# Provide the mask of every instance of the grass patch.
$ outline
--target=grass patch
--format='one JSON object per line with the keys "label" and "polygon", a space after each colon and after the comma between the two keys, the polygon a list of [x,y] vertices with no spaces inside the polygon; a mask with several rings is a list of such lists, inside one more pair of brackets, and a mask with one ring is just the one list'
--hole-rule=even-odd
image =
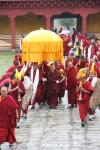
{"label": "grass patch", "polygon": [[3,51],[5,52],[0,52],[0,78],[4,72],[5,74],[5,72],[9,67],[10,66],[12,65],[12,61],[15,54],[15,52],[7,51]]}

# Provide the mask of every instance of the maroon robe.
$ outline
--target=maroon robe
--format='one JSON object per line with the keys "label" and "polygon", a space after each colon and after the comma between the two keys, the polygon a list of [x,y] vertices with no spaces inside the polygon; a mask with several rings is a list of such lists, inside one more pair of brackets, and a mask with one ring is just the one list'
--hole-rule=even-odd
{"label": "maroon robe", "polygon": [[71,62],[72,62],[74,66],[77,64],[78,59],[75,57],[69,56],[66,61],[65,64],[66,69],[68,67],[68,63]]}
{"label": "maroon robe", "polygon": [[85,67],[87,63],[86,59],[84,58],[82,58],[78,60],[76,65],[79,71],[81,68],[85,68]]}
{"label": "maroon robe", "polygon": [[57,68],[57,70],[58,70],[62,69],[64,72],[65,69],[63,64],[61,63],[60,62]]}
{"label": "maroon robe", "polygon": [[[17,87],[18,86],[20,87],[19,88],[11,92],[12,93],[10,93],[12,97],[13,97],[16,102],[18,106],[18,110],[19,120],[21,116],[22,104],[22,99],[25,94],[25,88],[22,81],[19,81],[19,83],[15,82],[14,84],[11,84],[11,89],[13,89]],[[22,92],[19,91],[19,89],[20,88]],[[19,102],[19,100],[20,100],[20,101]]]}
{"label": "maroon robe", "polygon": [[[80,118],[82,122],[86,121],[87,114],[90,114],[91,116],[91,113],[89,105],[89,101],[92,93],[93,93],[94,89],[92,87],[90,82],[88,81],[86,81],[82,86],[83,89],[89,92],[90,93],[87,93],[83,91],[81,93],[81,99],[82,97],[81,101],[79,100],[78,101],[79,109]],[[80,90],[77,94],[77,100],[78,98],[79,99],[80,95]]]}
{"label": "maroon robe", "polygon": [[[17,89],[12,92],[10,94],[16,102],[17,104],[18,100],[18,89]],[[14,80],[12,80],[11,83],[11,89],[13,89],[17,87],[18,85],[16,81]]]}
{"label": "maroon robe", "polygon": [[93,44],[91,48],[91,57],[92,59],[95,54],[96,56],[96,53],[98,50],[97,46],[94,44]]}
{"label": "maroon robe", "polygon": [[58,85],[59,87],[59,84],[55,82],[58,80],[59,80],[59,75],[57,71],[55,70],[53,73],[49,72],[49,74],[47,76],[47,102],[50,108],[56,108],[57,104],[58,106],[58,100],[59,90]]}
{"label": "maroon robe", "polygon": [[71,42],[71,37],[70,36],[66,36],[63,34],[61,34],[60,37],[62,38],[63,42],[64,55],[64,56],[68,56],[69,54],[70,48],[68,44]]}
{"label": "maroon robe", "polygon": [[[58,88],[59,86],[59,99],[61,100],[62,97],[64,97],[66,86],[66,79],[64,80],[60,83],[59,84]],[[65,75],[65,69],[63,64],[61,63],[60,62],[56,68],[59,73],[59,80],[61,81]]]}
{"label": "maroon robe", "polygon": [[67,79],[67,83],[68,97],[68,104],[71,104],[71,106],[74,106],[74,103],[76,106],[77,102],[77,98],[76,100],[77,93],[76,95],[77,80],[76,77],[77,73],[77,69],[73,66],[72,68],[67,68],[66,73]]}
{"label": "maroon robe", "polygon": [[[59,85],[60,92],[59,93],[59,98],[60,98],[64,97],[66,88],[66,79],[62,81]],[[60,80],[61,81],[63,77],[61,77]]]}
{"label": "maroon robe", "polygon": [[5,73],[2,77],[1,76],[0,83],[4,80],[11,76],[13,74],[11,72],[7,72],[9,73]]}
{"label": "maroon robe", "polygon": [[64,56],[69,56],[70,46],[68,45],[71,41],[71,39],[69,35],[66,40],[65,40],[63,44],[64,46]]}
{"label": "maroon robe", "polygon": [[10,66],[6,72],[6,73],[11,72],[13,72],[15,70],[16,66],[14,65],[12,66]]}
{"label": "maroon robe", "polygon": [[16,113],[17,105],[13,98],[10,96],[5,97],[7,98],[2,99],[2,97],[0,97],[0,144],[2,144],[4,142],[9,142],[11,144],[15,142],[16,141],[15,134],[15,130],[17,117]]}
{"label": "maroon robe", "polygon": [[86,50],[85,55],[86,60],[87,59],[88,53],[88,49],[90,45],[91,44],[89,40],[85,37],[83,40],[83,48],[85,52]]}
{"label": "maroon robe", "polygon": [[21,64],[17,66],[16,65],[16,69],[18,69],[19,73],[23,67],[23,65]]}

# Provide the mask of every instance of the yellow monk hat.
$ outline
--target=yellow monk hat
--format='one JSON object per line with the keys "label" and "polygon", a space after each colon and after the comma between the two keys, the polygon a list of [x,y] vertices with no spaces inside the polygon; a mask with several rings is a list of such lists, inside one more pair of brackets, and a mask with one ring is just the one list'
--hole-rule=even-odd
{"label": "yellow monk hat", "polygon": [[77,74],[77,79],[80,79],[86,77],[86,70],[87,69],[83,68],[82,69],[81,68]]}
{"label": "yellow monk hat", "polygon": [[19,73],[17,68],[15,71],[16,71],[15,73],[15,77],[17,80],[21,80],[22,76],[22,73],[20,71]]}

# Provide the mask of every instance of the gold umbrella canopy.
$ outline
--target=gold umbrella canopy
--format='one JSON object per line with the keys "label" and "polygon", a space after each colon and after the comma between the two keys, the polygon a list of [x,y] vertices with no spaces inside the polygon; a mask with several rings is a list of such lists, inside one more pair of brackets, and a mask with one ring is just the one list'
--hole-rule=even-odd
{"label": "gold umbrella canopy", "polygon": [[63,42],[61,38],[55,33],[51,31],[42,29],[43,30],[39,30],[33,31],[26,36],[23,40],[22,45],[22,61],[24,62],[25,60],[29,62],[36,62],[40,63],[44,61],[50,61],[61,60],[63,63]]}

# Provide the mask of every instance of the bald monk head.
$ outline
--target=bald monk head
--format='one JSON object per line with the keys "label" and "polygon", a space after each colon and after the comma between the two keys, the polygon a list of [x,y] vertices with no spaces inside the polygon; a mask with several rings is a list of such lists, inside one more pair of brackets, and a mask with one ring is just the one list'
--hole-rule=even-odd
{"label": "bald monk head", "polygon": [[3,86],[2,88],[1,86],[1,97],[5,97],[3,98],[7,97],[7,87]]}

